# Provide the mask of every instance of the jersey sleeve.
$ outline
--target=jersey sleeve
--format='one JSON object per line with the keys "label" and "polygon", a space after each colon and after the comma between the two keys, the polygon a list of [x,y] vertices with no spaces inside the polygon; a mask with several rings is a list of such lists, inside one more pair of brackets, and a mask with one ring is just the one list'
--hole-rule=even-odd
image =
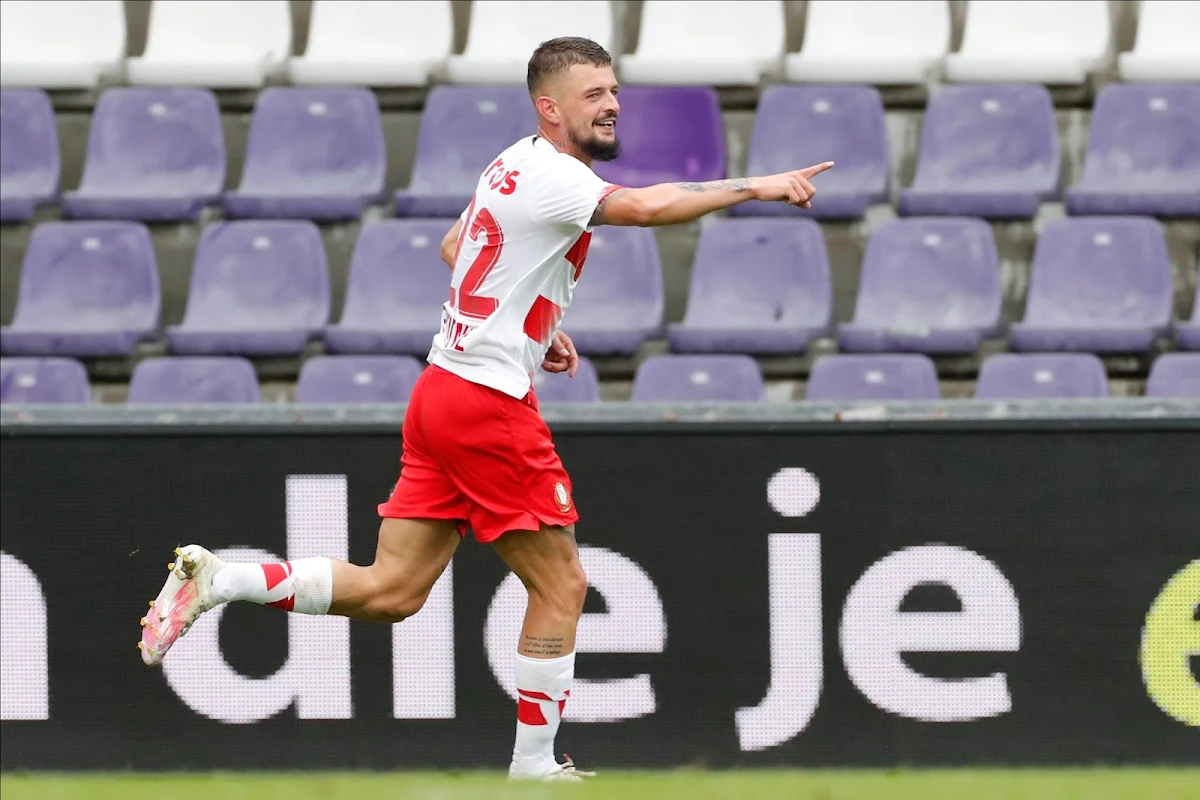
{"label": "jersey sleeve", "polygon": [[567,156],[557,159],[554,168],[546,170],[539,182],[533,201],[533,215],[537,221],[552,225],[575,228],[582,231],[589,230],[591,218],[602,199],[621,187],[603,180],[584,164],[571,157]]}

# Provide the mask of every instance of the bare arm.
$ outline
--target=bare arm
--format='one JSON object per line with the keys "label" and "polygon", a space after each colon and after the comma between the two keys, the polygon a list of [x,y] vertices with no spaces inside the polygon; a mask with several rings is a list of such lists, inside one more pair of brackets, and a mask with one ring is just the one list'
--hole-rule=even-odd
{"label": "bare arm", "polygon": [[592,225],[638,226],[642,227],[667,225],[687,222],[751,199],[785,202],[807,208],[816,191],[808,179],[833,166],[831,161],[801,170],[764,177],[729,179],[697,183],[666,183],[638,189],[622,188],[613,192],[599,204],[592,218]]}
{"label": "bare arm", "polygon": [[450,269],[454,268],[457,245],[457,241],[462,228],[462,221],[460,218],[445,236],[442,241],[440,250],[442,259]]}

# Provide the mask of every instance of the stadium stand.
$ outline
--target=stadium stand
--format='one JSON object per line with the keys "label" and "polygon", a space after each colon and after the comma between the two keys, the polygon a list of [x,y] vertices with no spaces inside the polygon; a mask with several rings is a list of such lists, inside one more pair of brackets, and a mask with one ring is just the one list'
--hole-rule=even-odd
{"label": "stadium stand", "polygon": [[55,89],[94,89],[103,80],[120,77],[125,60],[127,40],[125,8],[121,0],[3,0],[0,4],[0,85]]}
{"label": "stadium stand", "polygon": [[1200,0],[1140,0],[1138,27],[1133,51],[1118,54],[1118,70],[1123,81],[1200,81],[1200,49],[1197,45],[1197,33],[1200,29]]}
{"label": "stadium stand", "polygon": [[73,359],[57,357],[47,358],[19,358],[0,358],[0,402],[30,404],[85,404],[91,402],[90,386],[86,370],[81,363]]}
{"label": "stadium stand", "polygon": [[828,256],[819,226],[811,220],[756,219],[747,218],[716,221],[702,233],[693,265],[684,321],[669,326],[670,347],[678,353],[803,353],[812,338],[828,334],[832,318],[832,288]]}
{"label": "stadium stand", "polygon": [[822,356],[815,361],[807,388],[807,399],[811,401],[932,400],[940,397],[936,367],[929,357],[918,354],[841,354]]}
{"label": "stadium stand", "polygon": [[234,355],[211,357],[171,357],[149,358],[138,363],[133,372],[126,402],[130,404],[239,404],[258,403],[261,398],[257,377],[252,362]]}
{"label": "stadium stand", "polygon": [[330,283],[325,251],[318,228],[310,221],[282,220],[220,222],[205,228],[197,248],[186,313],[183,324],[166,329],[171,353],[186,355],[299,356],[308,341],[326,326],[330,311]]}
{"label": "stadium stand", "polygon": [[304,55],[288,58],[287,69],[290,82],[301,85],[360,85],[377,87],[423,86],[453,51],[453,18],[450,0],[314,0],[312,7],[307,45]]}
{"label": "stadium stand", "polygon": [[1151,368],[1146,388],[1146,395],[1152,397],[1191,397],[1200,398],[1200,354],[1192,353],[1168,353],[1159,357]]}
{"label": "stadium stand", "polygon": [[144,225],[136,222],[51,222],[38,226],[32,234],[25,257],[13,325],[0,329],[0,349],[6,355],[42,356],[59,355],[86,357],[131,356],[137,344],[153,337],[159,324],[161,298],[158,267],[150,235]]}
{"label": "stadium stand", "polygon": [[60,148],[50,97],[43,91],[38,89],[5,89],[0,92],[0,222],[27,222],[32,219],[38,206],[53,201],[58,195],[61,169]]}
{"label": "stadium stand", "polygon": [[601,398],[600,382],[594,364],[585,356],[581,356],[576,374],[573,378],[564,373],[549,373],[539,370],[534,379],[535,393],[541,403],[575,402],[599,402]]}
{"label": "stadium stand", "polygon": [[936,76],[951,44],[951,17],[949,4],[940,0],[864,0],[848,3],[837,0],[808,0],[803,49],[785,56],[785,74],[789,81],[803,83],[863,83],[883,85],[921,84]]}
{"label": "stadium stand", "polygon": [[[785,50],[786,27],[783,0],[743,0],[737,3],[681,3],[670,0],[647,0],[643,5],[638,49],[620,60],[620,76],[625,82],[646,84],[723,85],[757,85],[766,70],[778,64]],[[704,59],[696,59],[697,50],[704,53]]]}
{"label": "stadium stand", "polygon": [[1066,207],[1070,214],[1125,214],[1200,218],[1200,82],[1177,84],[1109,84],[1097,96],[1090,127],[1085,165],[1081,181],[1066,192]]}
{"label": "stadium stand", "polygon": [[731,207],[729,216],[805,216],[821,219],[858,219],[864,216],[869,205],[887,202],[890,184],[889,156],[883,103],[878,90],[871,86],[799,86],[773,85],[764,91],[758,105],[748,152],[746,172],[751,175],[772,174],[788,170],[798,163],[811,164],[827,160],[836,162],[837,168],[823,176],[820,190],[821,202],[806,210],[788,204],[750,201]]}
{"label": "stadium stand", "polygon": [[268,77],[282,71],[291,49],[292,23],[287,0],[240,0],[236,3],[211,3],[204,0],[173,0],[152,3],[144,56],[127,59],[128,82],[136,85],[203,86],[214,88],[253,88],[262,86]]}
{"label": "stadium stand", "polygon": [[1109,391],[1106,372],[1102,361],[1096,355],[1085,353],[1068,353],[1064,354],[997,354],[985,360],[981,368],[975,394],[975,398],[997,400],[1097,398],[1109,397]]}
{"label": "stadium stand", "polygon": [[900,214],[970,216],[992,219],[1033,218],[1041,202],[1051,199],[1057,192],[1061,163],[1060,147],[1051,97],[1045,87],[1037,85],[942,86],[930,99],[923,126],[914,185],[900,192],[898,207]]}
{"label": "stadium stand", "polygon": [[607,0],[573,0],[569,3],[547,3],[540,0],[490,0],[473,4],[465,48],[461,55],[451,55],[447,60],[447,75],[451,82],[461,84],[525,84],[529,55],[541,42],[558,36],[575,35],[591,39],[612,51],[615,33],[612,7]]}
{"label": "stadium stand", "polygon": [[305,361],[298,378],[295,393],[295,402],[301,404],[407,403],[423,366],[412,356],[372,355],[355,356],[317,356]]}
{"label": "stadium stand", "polygon": [[204,207],[218,203],[226,178],[226,153],[218,102],[208,89],[111,88],[101,94],[92,117],[82,179],[79,189],[63,194],[63,215],[73,219],[124,219],[146,221],[195,221]]}
{"label": "stadium stand", "polygon": [[1106,0],[1042,0],[1032,3],[1015,0],[969,0],[960,51],[945,56],[946,79],[957,82],[1035,82],[1060,85],[1083,84],[1090,73],[1103,65],[1111,52],[1111,24],[1109,4]]}
{"label": "stadium stand", "polygon": [[357,239],[350,263],[345,302],[339,322],[324,329],[324,341],[328,352],[349,354],[398,353],[424,356],[428,353],[431,340],[439,328],[441,307],[447,296],[447,269],[440,255],[440,243],[448,228],[444,220],[405,219],[401,220],[379,220],[367,223]]}
{"label": "stadium stand", "polygon": [[322,221],[357,219],[369,204],[383,201],[386,166],[385,146],[378,104],[373,92],[363,88],[321,88],[273,87],[261,91],[255,104],[241,183],[237,190],[224,195],[226,216],[235,218],[308,219]]}
{"label": "stadium stand", "polygon": [[1010,331],[1011,347],[1020,351],[1088,351],[1098,353],[1146,352],[1157,337],[1164,335],[1171,325],[1172,282],[1162,225],[1151,218],[1070,218],[1049,224],[1036,242],[1025,320],[1013,324]]}
{"label": "stadium stand", "polygon": [[[832,357],[908,355],[936,367],[933,385],[897,397],[1001,397],[1013,392],[1090,392],[1072,371],[1031,357],[998,359],[993,353],[1095,354],[1106,371],[1115,397],[1141,393],[1162,350],[1200,350],[1200,56],[1194,45],[1200,0],[1125,2],[808,2],[803,9],[782,2],[696,3],[350,1],[213,3],[1,0],[0,91],[0,205],[5,364],[61,355],[80,359],[96,400],[121,399],[117,382],[160,353],[268,358],[291,390],[312,359],[326,354],[424,357],[447,289],[438,244],[495,155],[535,127],[523,79],[528,52],[542,39],[567,33],[593,36],[612,50],[622,79],[621,158],[595,167],[604,179],[631,186],[767,173],[830,159],[813,210],[751,202],[695,225],[656,230],[600,228],[565,327],[588,360],[577,379],[538,375],[545,399],[750,397],[770,400],[893,391],[892,361],[851,361],[842,389],[824,396]],[[724,376],[737,374],[754,363],[746,393],[729,390]],[[373,393],[382,381],[353,386]]]}
{"label": "stadium stand", "polygon": [[571,304],[571,336],[579,352],[591,355],[634,355],[645,340],[660,336],[663,328],[664,293],[661,262],[655,237],[651,229],[607,227],[596,230],[591,236],[585,268],[586,280],[581,277]]}
{"label": "stadium stand", "polygon": [[397,191],[395,198],[396,216],[433,217],[458,217],[466,207],[482,172],[495,157],[520,137],[536,130],[535,115],[524,87],[508,86],[437,86],[430,91],[422,114],[411,179],[407,188]]}
{"label": "stadium stand", "polygon": [[867,245],[853,320],[838,327],[839,348],[847,352],[972,353],[978,348],[982,338],[1001,334],[1001,292],[996,245],[991,228],[983,220],[962,218],[910,218],[881,224],[875,229]]}
{"label": "stadium stand", "polygon": [[638,368],[633,381],[631,402],[761,401],[764,397],[765,387],[760,367],[754,359],[746,355],[656,355],[645,359]]}

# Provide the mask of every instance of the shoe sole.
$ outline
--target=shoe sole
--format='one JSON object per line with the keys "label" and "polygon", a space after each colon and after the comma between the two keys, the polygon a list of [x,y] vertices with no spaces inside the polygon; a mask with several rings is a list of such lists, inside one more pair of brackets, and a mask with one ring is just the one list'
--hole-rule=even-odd
{"label": "shoe sole", "polygon": [[203,552],[197,547],[175,548],[176,560],[167,564],[169,576],[155,600],[149,603],[149,613],[141,618],[142,634],[138,646],[144,663],[148,666],[158,666],[170,648],[188,629],[201,612],[195,610],[199,602],[199,586],[193,579],[204,566]]}

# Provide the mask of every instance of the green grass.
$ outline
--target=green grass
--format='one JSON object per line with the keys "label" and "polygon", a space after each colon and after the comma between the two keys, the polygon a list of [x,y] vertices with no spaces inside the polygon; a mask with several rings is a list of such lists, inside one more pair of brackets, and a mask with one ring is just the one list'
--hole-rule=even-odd
{"label": "green grass", "polygon": [[244,775],[0,775],[0,792],[5,800],[261,800],[272,797],[290,800],[494,800],[571,797],[580,800],[835,800],[1176,800],[1200,800],[1200,769],[992,770],[973,769],[953,771],[826,771],[616,772],[604,774],[584,785],[511,785],[498,773],[431,774],[419,773]]}

